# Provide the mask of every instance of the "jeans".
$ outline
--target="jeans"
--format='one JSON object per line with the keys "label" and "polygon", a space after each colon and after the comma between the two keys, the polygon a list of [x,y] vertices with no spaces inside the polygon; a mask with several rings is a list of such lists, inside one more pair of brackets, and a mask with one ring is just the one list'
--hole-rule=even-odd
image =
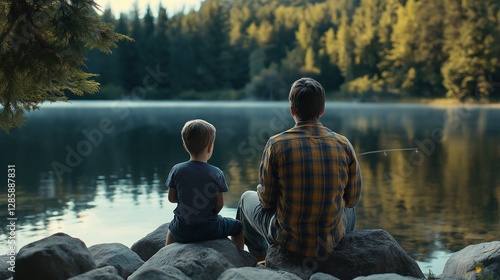
{"label": "jeans", "polygon": [[[275,219],[276,209],[263,209],[260,203],[257,193],[254,191],[246,191],[241,197],[238,206],[236,218],[242,222],[245,240],[245,242],[251,254],[255,256],[265,256],[269,245],[275,243],[276,229],[274,225]],[[346,229],[346,233],[351,232],[354,230],[356,215],[354,208],[344,208],[343,222]]]}

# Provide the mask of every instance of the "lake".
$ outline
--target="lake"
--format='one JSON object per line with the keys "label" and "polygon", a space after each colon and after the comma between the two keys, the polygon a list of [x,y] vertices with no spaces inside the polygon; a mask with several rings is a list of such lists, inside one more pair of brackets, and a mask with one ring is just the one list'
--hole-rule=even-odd
{"label": "lake", "polygon": [[[234,217],[238,199],[245,190],[255,189],[262,149],[269,137],[294,125],[287,102],[181,102],[82,101],[44,105],[40,110],[30,113],[25,127],[6,133],[0,131],[0,176],[5,183],[8,175],[8,165],[15,165],[17,248],[57,232],[64,232],[81,239],[89,246],[100,243],[119,242],[129,246],[162,224],[172,219],[175,205],[168,202],[164,180],[173,164],[190,159],[183,149],[180,131],[186,120],[201,118],[213,123],[217,129],[214,153],[210,162],[224,170],[230,189],[225,195],[224,215]],[[328,102],[321,123],[350,139],[358,155],[364,182],[363,194],[357,209],[357,229],[381,228],[389,232],[418,263],[424,273],[440,274],[450,254],[468,245],[500,239],[500,108],[493,106],[442,106]],[[0,216],[1,220],[0,238],[5,241],[8,234],[7,190],[2,195]]]}

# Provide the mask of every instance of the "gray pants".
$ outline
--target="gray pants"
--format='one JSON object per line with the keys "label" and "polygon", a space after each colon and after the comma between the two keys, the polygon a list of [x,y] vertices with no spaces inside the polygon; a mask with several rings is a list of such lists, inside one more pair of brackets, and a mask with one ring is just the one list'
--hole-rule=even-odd
{"label": "gray pants", "polygon": [[[246,191],[241,197],[238,206],[236,218],[242,222],[245,240],[245,242],[251,254],[255,256],[265,256],[269,245],[275,243],[276,230],[274,225],[276,209],[263,209],[260,203],[257,193],[254,191]],[[356,215],[354,208],[345,208],[344,212],[343,221],[346,229],[346,233],[354,230]]]}

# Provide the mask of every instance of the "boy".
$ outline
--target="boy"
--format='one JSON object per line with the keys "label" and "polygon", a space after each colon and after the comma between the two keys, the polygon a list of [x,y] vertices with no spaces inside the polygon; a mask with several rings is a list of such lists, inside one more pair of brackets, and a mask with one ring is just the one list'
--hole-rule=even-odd
{"label": "boy", "polygon": [[206,162],[212,157],[216,130],[212,124],[200,119],[187,121],[181,132],[184,148],[190,155],[190,160],[175,165],[169,173],[166,184],[169,189],[168,198],[170,202],[178,204],[174,212],[174,218],[170,224],[166,240],[166,245],[176,242],[186,243],[223,238],[230,236],[232,241],[242,250],[244,246],[244,240],[241,221],[230,218],[225,218],[218,214],[224,204],[223,193],[229,190],[222,171],[218,168]]}

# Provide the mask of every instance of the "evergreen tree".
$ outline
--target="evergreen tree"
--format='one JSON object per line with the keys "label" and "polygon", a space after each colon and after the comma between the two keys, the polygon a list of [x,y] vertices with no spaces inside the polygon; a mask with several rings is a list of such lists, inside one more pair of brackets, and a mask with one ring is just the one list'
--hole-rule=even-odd
{"label": "evergreen tree", "polygon": [[[99,74],[94,79],[102,85],[118,85],[120,82],[118,73],[119,71],[118,66],[118,62],[116,53],[110,54],[104,53],[98,50],[92,50],[88,52],[87,58],[88,58],[83,69],[90,71],[88,72]],[[116,21],[110,8],[107,8],[101,17],[101,20],[106,23],[116,25]],[[89,96],[71,96],[68,98],[72,99],[89,98]],[[108,98],[105,96],[101,96],[101,92],[95,95],[96,98]]]}
{"label": "evergreen tree", "polygon": [[197,68],[198,78],[197,89],[202,90],[210,90],[223,88],[228,86],[230,80],[231,58],[228,54],[229,39],[228,34],[229,28],[227,14],[221,0],[206,0],[202,5],[199,12],[200,16],[199,28],[201,37],[201,44],[197,45],[199,54],[199,63]]}
{"label": "evergreen tree", "polygon": [[354,76],[358,77],[366,75],[372,76],[379,75],[377,65],[380,60],[379,54],[380,48],[378,36],[378,25],[384,6],[384,0],[362,0],[360,6],[356,9],[352,19],[351,28],[354,48],[353,52],[354,60]]}
{"label": "evergreen tree", "polygon": [[470,97],[477,98],[491,94],[495,90],[488,76],[498,70],[500,63],[500,35],[498,32],[498,15],[500,8],[498,1],[490,0],[461,1],[461,21],[458,28],[458,37],[453,46],[448,42],[448,58],[442,67],[442,71],[444,80],[443,83],[447,91],[447,96],[456,97],[464,100]]}
{"label": "evergreen tree", "polygon": [[229,42],[234,59],[232,66],[230,81],[231,85],[236,89],[243,88],[245,84],[249,81],[249,71],[250,67],[248,59],[250,51],[246,46],[247,44],[247,38],[245,35],[244,31],[247,27],[250,21],[250,9],[241,1],[233,1],[235,2],[230,11],[229,22],[230,27],[229,36]]}
{"label": "evergreen tree", "polygon": [[417,19],[419,8],[422,3],[415,0],[407,0],[406,5],[400,4],[397,11],[397,20],[393,27],[393,31],[391,37],[392,48],[386,56],[388,68],[384,74],[385,81],[392,87],[400,89],[404,95],[414,93],[416,84],[414,80],[417,75],[415,58],[417,54],[416,50],[418,42],[418,32],[420,28]]}
{"label": "evergreen tree", "polygon": [[[120,84],[123,88],[128,93],[136,86],[140,86],[140,82],[138,76],[139,71],[138,67],[140,59],[137,50],[136,45],[132,43],[127,41],[123,41],[118,44],[118,51],[117,49],[120,80]],[[128,18],[123,12],[120,16],[116,29],[119,33],[130,35],[133,37],[129,23]]]}
{"label": "evergreen tree", "polygon": [[58,1],[35,0],[31,1],[21,0],[1,0],[0,22],[0,102],[2,106],[0,114],[0,126],[7,131],[11,128],[21,126],[25,118],[25,112],[36,109],[45,101],[63,101],[67,99],[65,92],[68,91],[78,95],[97,92],[99,84],[90,78],[96,75],[82,71],[82,67],[88,50],[96,49],[110,54],[117,41],[128,38],[115,32],[112,24],[102,22],[96,12],[97,4],[93,1],[86,0]]}
{"label": "evergreen tree", "polygon": [[[169,20],[166,9],[160,4],[159,9],[156,25],[150,44],[152,44],[152,52],[154,55],[154,65],[163,72],[168,72],[170,65],[170,41],[168,36],[169,28]],[[172,79],[168,78],[158,84],[159,95],[154,97],[164,99],[169,97],[169,93],[167,90],[170,86],[170,80]]]}
{"label": "evergreen tree", "polygon": [[186,15],[182,14],[175,15],[170,21],[170,27],[167,35],[169,39],[169,54],[170,60],[168,66],[171,81],[170,88],[176,98],[179,92],[190,90],[194,90],[198,79],[197,68],[198,63],[196,46],[200,43],[196,30],[198,23],[198,16],[193,12],[191,12]]}
{"label": "evergreen tree", "polygon": [[348,82],[354,79],[352,55],[353,51],[353,41],[350,30],[349,21],[346,13],[343,13],[342,15],[340,24],[336,39],[337,43],[337,46],[335,51],[337,60],[336,63],[341,71],[342,74],[345,79],[345,82]]}

